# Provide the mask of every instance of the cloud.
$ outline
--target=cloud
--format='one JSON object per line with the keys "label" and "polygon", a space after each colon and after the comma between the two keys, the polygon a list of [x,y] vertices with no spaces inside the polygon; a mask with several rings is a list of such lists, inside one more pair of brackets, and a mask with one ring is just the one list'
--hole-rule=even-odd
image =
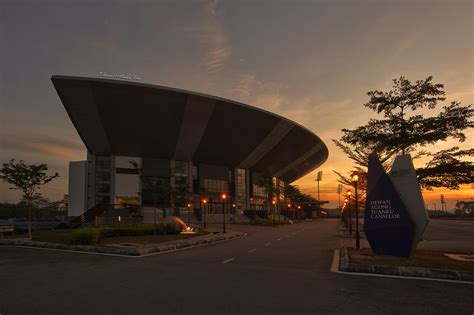
{"label": "cloud", "polygon": [[203,23],[197,27],[197,32],[203,46],[206,47],[203,64],[207,74],[212,75],[217,74],[223,70],[232,53],[232,49],[224,29],[222,21],[223,17],[223,12],[219,9],[217,1],[209,1],[204,7]]}
{"label": "cloud", "polygon": [[85,147],[81,142],[72,140],[56,138],[48,136],[27,137],[13,136],[9,135],[2,138],[0,144],[3,153],[8,152],[20,152],[28,154],[38,154],[56,158],[65,161],[75,160],[85,155]]}

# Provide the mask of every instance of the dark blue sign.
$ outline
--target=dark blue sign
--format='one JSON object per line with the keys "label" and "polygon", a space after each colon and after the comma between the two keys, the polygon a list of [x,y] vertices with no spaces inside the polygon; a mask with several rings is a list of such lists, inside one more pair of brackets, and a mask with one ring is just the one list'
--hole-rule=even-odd
{"label": "dark blue sign", "polygon": [[377,254],[409,257],[411,254],[415,226],[389,176],[385,171],[376,155],[369,156],[368,177],[364,229],[368,241],[371,247],[373,252]]}

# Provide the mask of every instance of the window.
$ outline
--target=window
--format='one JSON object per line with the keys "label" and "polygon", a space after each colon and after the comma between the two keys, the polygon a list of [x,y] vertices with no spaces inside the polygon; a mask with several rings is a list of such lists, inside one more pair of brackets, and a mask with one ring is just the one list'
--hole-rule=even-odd
{"label": "window", "polygon": [[224,180],[207,179],[203,179],[203,187],[202,187],[205,191],[213,193],[221,193],[228,192],[228,182]]}
{"label": "window", "polygon": [[116,168],[116,174],[138,174],[138,170],[136,169],[120,168]]}

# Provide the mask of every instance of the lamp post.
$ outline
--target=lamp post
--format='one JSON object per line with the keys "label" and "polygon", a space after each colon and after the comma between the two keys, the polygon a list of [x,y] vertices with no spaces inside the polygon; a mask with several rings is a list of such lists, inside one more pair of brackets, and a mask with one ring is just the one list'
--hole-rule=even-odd
{"label": "lamp post", "polygon": [[188,226],[190,226],[191,221],[190,217],[191,213],[191,203],[187,203],[188,213]]}
{"label": "lamp post", "polygon": [[224,192],[221,196],[222,201],[222,205],[223,221],[223,233],[226,233],[225,216],[225,203],[227,196]]}
{"label": "lamp post", "polygon": [[[347,230],[348,226],[347,214],[345,214],[343,219],[344,221],[344,223]],[[343,205],[343,208],[344,210],[347,205],[348,207],[348,198],[345,198],[345,201]]]}
{"label": "lamp post", "polygon": [[352,194],[351,190],[347,190],[348,202],[349,219],[349,232],[351,236],[352,234],[352,217],[350,205],[350,198]]}
{"label": "lamp post", "polygon": [[204,229],[206,229],[206,205],[208,201],[206,200],[208,199],[203,199],[202,202],[205,205],[202,207],[203,221],[204,225]]}
{"label": "lamp post", "polygon": [[272,205],[274,206],[273,209],[274,207],[273,220],[273,227],[275,227],[275,223],[276,209],[276,201],[274,200],[272,200]]}
{"label": "lamp post", "polygon": [[351,180],[354,184],[355,188],[355,200],[356,220],[356,248],[359,249],[360,247],[360,240],[358,220],[358,182],[359,178],[357,174],[353,174]]}
{"label": "lamp post", "polygon": [[298,220],[300,220],[301,216],[301,207],[299,204],[297,208],[298,209],[297,214]]}
{"label": "lamp post", "polygon": [[235,224],[236,222],[236,205],[235,203],[233,204],[232,205],[234,217],[233,223]]}

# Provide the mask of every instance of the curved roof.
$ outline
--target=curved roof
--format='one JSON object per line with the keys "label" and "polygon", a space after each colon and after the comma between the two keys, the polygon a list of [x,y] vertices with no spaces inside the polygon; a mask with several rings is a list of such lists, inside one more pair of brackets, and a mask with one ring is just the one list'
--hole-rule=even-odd
{"label": "curved roof", "polygon": [[308,173],[322,164],[328,158],[328,149],[318,136],[307,129],[283,117],[255,107],[229,100],[208,95],[161,86],[109,79],[62,76],[54,75],[51,79],[67,112],[85,145],[92,154],[165,158],[249,169],[261,172],[265,171],[290,182]]}

